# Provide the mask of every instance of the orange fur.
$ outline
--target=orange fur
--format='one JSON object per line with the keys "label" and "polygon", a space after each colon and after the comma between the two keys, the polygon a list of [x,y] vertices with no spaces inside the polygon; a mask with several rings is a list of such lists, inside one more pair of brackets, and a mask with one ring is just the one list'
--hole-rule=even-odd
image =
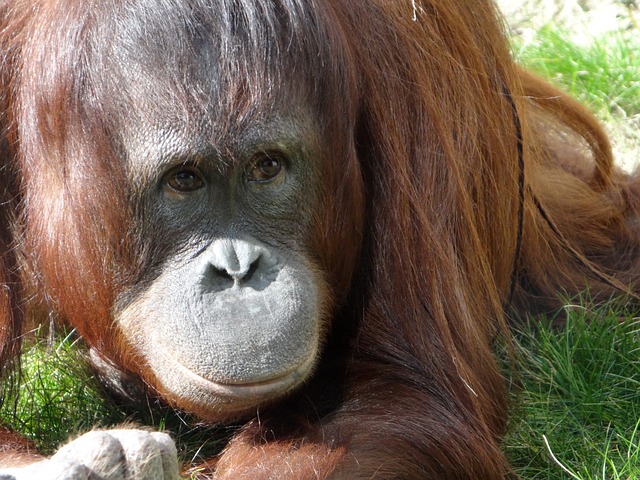
{"label": "orange fur", "polygon": [[[595,299],[635,290],[639,274],[638,180],[615,169],[609,144],[599,124],[581,105],[514,64],[492,1],[421,0],[414,2],[394,0],[357,1],[288,2],[314,15],[314,20],[291,13],[292,38],[322,38],[322,69],[312,55],[294,60],[298,71],[315,77],[324,95],[313,99],[331,156],[323,167],[326,189],[313,233],[314,255],[333,289],[332,329],[319,371],[298,396],[270,409],[273,416],[261,423],[251,423],[220,456],[218,478],[414,478],[453,479],[503,478],[510,468],[499,447],[507,416],[507,394],[491,345],[496,333],[508,331],[505,311],[510,305],[533,310],[559,307],[558,294],[573,295],[587,288]],[[145,268],[136,252],[145,249],[141,232],[130,231],[126,181],[121,176],[117,147],[109,136],[108,106],[91,104],[83,87],[104,73],[86,59],[92,27],[114,20],[121,0],[86,6],[84,0],[5,0],[1,4],[0,48],[4,53],[1,82],[4,132],[2,186],[13,213],[0,219],[4,292],[0,298],[1,336],[8,357],[21,331],[20,314],[27,298],[41,299],[80,332],[87,342],[124,368],[145,376],[144,366],[121,343],[109,317],[115,296]],[[271,87],[285,97],[291,73],[275,72],[272,84],[260,83],[275,67],[267,60],[228,71],[231,98],[226,99],[241,113],[264,107],[259,95]],[[238,0],[237,9],[269,3],[264,0]],[[186,2],[174,1],[176,10],[187,11]],[[186,105],[194,99],[175,92]],[[76,177],[66,176],[72,161]]]}

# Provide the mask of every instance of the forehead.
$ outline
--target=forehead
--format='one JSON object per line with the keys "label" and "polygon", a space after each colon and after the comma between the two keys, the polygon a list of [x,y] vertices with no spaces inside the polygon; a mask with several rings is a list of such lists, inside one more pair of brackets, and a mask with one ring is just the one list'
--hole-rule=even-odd
{"label": "forehead", "polygon": [[272,116],[293,106],[309,104],[310,108],[325,112],[327,102],[338,94],[336,86],[345,84],[334,50],[336,42],[322,24],[315,10],[288,2],[285,9],[278,1],[254,0],[207,2],[161,2],[148,0],[134,3],[97,28],[89,55],[96,91],[108,103],[121,109],[119,113],[138,117],[142,120],[162,119],[166,122],[194,124],[194,119],[208,119],[230,128],[258,116]]}
{"label": "forehead", "polygon": [[154,162],[163,161],[161,157],[178,158],[200,152],[225,156],[226,150],[238,151],[237,142],[258,147],[264,141],[290,142],[302,133],[308,138],[324,122],[337,116],[328,104],[332,102],[344,109],[344,102],[336,98],[339,90],[331,85],[345,85],[333,64],[339,56],[332,53],[332,41],[327,31],[320,40],[319,23],[314,12],[292,9],[277,11],[277,1],[190,2],[192,9],[178,2],[170,9],[163,8],[168,2],[153,2],[153,8],[142,8],[145,2],[133,2],[131,8],[119,13],[96,30],[89,57],[92,62],[93,83],[115,130],[134,158],[148,158]]}

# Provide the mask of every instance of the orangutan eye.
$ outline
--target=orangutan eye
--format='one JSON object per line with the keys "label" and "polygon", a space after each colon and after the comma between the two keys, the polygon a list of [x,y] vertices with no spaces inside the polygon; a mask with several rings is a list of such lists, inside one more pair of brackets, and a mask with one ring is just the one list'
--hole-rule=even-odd
{"label": "orangutan eye", "polygon": [[246,170],[246,177],[248,181],[263,183],[268,182],[276,178],[284,171],[285,163],[284,159],[281,154],[264,152],[255,156],[249,163]]}
{"label": "orangutan eye", "polygon": [[180,166],[169,173],[169,174],[166,178],[166,185],[176,192],[187,193],[197,190],[203,187],[204,181],[196,168],[188,166]]}

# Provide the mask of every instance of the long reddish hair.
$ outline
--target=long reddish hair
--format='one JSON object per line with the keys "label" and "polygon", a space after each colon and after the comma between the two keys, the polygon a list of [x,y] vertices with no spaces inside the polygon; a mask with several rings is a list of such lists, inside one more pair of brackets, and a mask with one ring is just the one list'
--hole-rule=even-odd
{"label": "long reddish hair", "polygon": [[[324,133],[325,194],[313,234],[317,259],[328,277],[336,298],[333,343],[350,345],[344,361],[344,402],[333,412],[343,431],[353,431],[349,443],[365,452],[383,427],[392,433],[386,446],[395,455],[387,468],[405,472],[407,478],[448,478],[469,471],[469,478],[499,478],[508,468],[497,444],[505,426],[507,403],[504,383],[491,348],[497,332],[506,332],[505,307],[550,308],[557,304],[558,290],[571,295],[590,285],[590,294],[608,296],[637,280],[638,267],[637,182],[613,169],[611,147],[597,122],[580,105],[515,65],[493,2],[437,0],[349,2],[345,0],[242,0],[218,2],[215,13],[201,1],[183,2],[165,0],[144,14],[155,40],[147,46],[150,54],[167,48],[178,66],[184,66],[180,53],[196,51],[182,27],[192,8],[211,14],[224,61],[216,68],[237,114],[229,123],[253,117],[296,87],[306,94]],[[22,276],[36,275],[37,286],[63,316],[79,329],[88,342],[104,350],[117,348],[103,330],[111,327],[110,311],[118,291],[139,274],[146,252],[141,232],[129,230],[128,188],[118,159],[118,144],[110,135],[118,108],[100,96],[116,88],[103,79],[110,59],[100,51],[112,26],[125,28],[115,11],[131,1],[3,1],[0,47],[6,53],[2,70],[4,138],[2,180],[8,200],[17,211],[17,222],[6,212],[0,220],[4,283],[14,282],[18,266],[13,248],[26,260]],[[1,293],[4,344],[20,333],[14,289]],[[177,106],[196,103],[199,94],[175,88],[168,97]]]}

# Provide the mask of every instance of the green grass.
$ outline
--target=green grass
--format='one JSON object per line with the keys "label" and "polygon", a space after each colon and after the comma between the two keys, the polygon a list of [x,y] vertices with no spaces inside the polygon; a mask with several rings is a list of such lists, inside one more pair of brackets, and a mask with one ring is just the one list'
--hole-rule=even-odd
{"label": "green grass", "polygon": [[124,420],[124,414],[113,405],[109,405],[100,387],[87,368],[82,356],[82,350],[76,347],[70,335],[49,346],[43,341],[27,345],[21,357],[20,371],[15,370],[5,381],[0,416],[4,424],[32,439],[43,453],[50,453],[71,435],[88,430],[93,426],[105,426]]}
{"label": "green grass", "polygon": [[[504,441],[504,448],[517,474],[524,479],[640,480],[640,319],[634,318],[634,312],[615,302],[597,309],[585,301],[566,308],[566,325],[561,329],[553,327],[551,320],[537,319],[522,325],[515,332],[516,361],[513,376],[519,387],[514,389],[514,407],[509,432]],[[622,120],[640,116],[640,30],[614,33],[595,39],[589,46],[580,46],[570,41],[568,35],[552,27],[544,27],[529,44],[515,38],[513,49],[517,60],[591,107],[613,132]],[[631,141],[640,139],[636,131]]]}
{"label": "green grass", "polygon": [[85,360],[86,350],[72,333],[51,342],[39,336],[30,339],[23,348],[20,369],[13,369],[3,382],[0,416],[3,425],[21,433],[31,440],[42,454],[51,454],[69,439],[97,427],[112,427],[124,424],[133,425],[152,426],[157,429],[169,431],[174,439],[180,456],[185,462],[197,464],[208,460],[223,447],[229,434],[227,430],[199,424],[197,420],[163,405],[151,397],[133,405],[114,398],[106,393]]}
{"label": "green grass", "polygon": [[595,39],[587,46],[580,46],[570,40],[568,34],[549,25],[538,31],[534,39],[528,43],[516,38],[513,45],[514,56],[524,65],[555,83],[573,96],[592,108],[604,120],[610,120],[616,117],[626,117],[640,114],[640,31],[610,33]]}
{"label": "green grass", "polygon": [[595,479],[640,479],[640,433],[638,429],[640,418],[640,322],[616,302],[598,309],[584,302],[566,308],[566,324],[560,329],[547,319],[532,320],[515,331],[516,368],[512,375],[519,386],[514,389],[514,409],[509,432],[504,442],[504,448],[517,472],[523,479],[541,479],[572,478],[588,480]]}

